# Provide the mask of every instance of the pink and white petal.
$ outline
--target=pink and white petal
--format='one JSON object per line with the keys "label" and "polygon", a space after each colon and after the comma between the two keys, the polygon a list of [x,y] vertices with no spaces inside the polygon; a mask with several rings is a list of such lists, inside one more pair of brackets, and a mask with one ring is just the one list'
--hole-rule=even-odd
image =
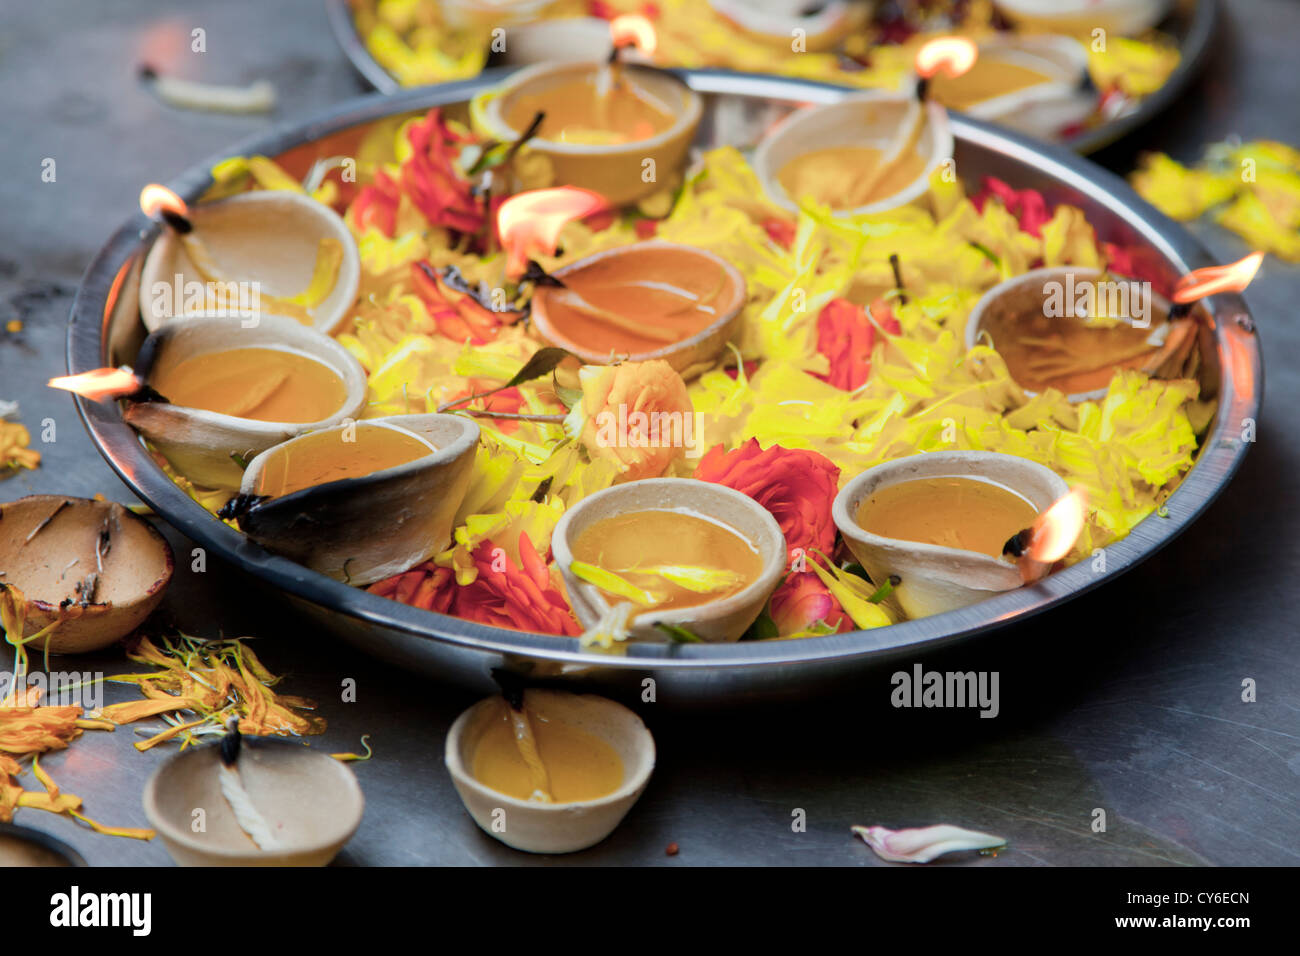
{"label": "pink and white petal", "polygon": [[881,859],[891,862],[926,863],[944,854],[966,850],[988,850],[1005,846],[1007,841],[1002,837],[945,824],[894,831],[881,826],[853,826],[852,831],[864,840]]}

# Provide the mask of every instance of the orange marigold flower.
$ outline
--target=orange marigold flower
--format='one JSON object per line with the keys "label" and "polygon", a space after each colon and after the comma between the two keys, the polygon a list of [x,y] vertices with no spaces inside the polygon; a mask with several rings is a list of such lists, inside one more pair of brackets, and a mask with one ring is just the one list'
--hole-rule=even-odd
{"label": "orange marigold flower", "polygon": [[[830,301],[819,314],[817,324],[817,351],[828,359],[831,369],[829,375],[819,377],[838,388],[851,391],[865,384],[870,375],[872,353],[876,339],[876,328],[864,309],[845,299],[838,298]],[[876,300],[871,307],[872,316],[890,333],[898,334],[902,329],[884,300]]]}

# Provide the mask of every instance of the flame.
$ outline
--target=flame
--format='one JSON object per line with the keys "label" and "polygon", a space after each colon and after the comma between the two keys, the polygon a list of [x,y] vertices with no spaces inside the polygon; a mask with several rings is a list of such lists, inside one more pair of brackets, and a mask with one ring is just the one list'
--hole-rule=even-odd
{"label": "flame", "polygon": [[970,70],[978,56],[978,46],[968,38],[960,36],[945,36],[933,39],[921,46],[915,57],[915,69],[918,75],[924,78],[930,78],[940,71],[951,77],[958,77]]}
{"label": "flame", "polygon": [[1178,280],[1172,298],[1175,303],[1183,304],[1190,303],[1211,295],[1223,292],[1241,292],[1248,286],[1256,274],[1265,256],[1265,252],[1257,251],[1236,262],[1227,265],[1207,267],[1193,270]]}
{"label": "flame", "polygon": [[173,212],[183,217],[188,215],[188,208],[183,199],[173,191],[165,186],[156,183],[152,183],[143,187],[139,198],[140,208],[147,216],[154,217],[166,210]]}
{"label": "flame", "polygon": [[507,255],[506,275],[515,278],[524,272],[529,257],[540,254],[555,255],[561,230],[568,222],[588,216],[604,208],[607,204],[605,199],[597,193],[577,187],[562,186],[521,192],[505,200],[497,211],[497,232]]}
{"label": "flame", "polygon": [[610,22],[610,32],[612,44],[616,49],[628,45],[633,45],[648,59],[653,56],[657,47],[657,36],[654,26],[647,17],[637,14],[627,14],[613,18]]}
{"label": "flame", "polygon": [[70,391],[89,399],[97,401],[129,394],[138,391],[141,387],[141,382],[130,368],[102,368],[79,374],[52,378],[48,382],[48,386]]}
{"label": "flame", "polygon": [[1041,513],[1032,526],[1030,540],[1026,553],[1032,559],[1047,565],[1066,557],[1084,529],[1087,507],[1087,493],[1082,487],[1076,487]]}

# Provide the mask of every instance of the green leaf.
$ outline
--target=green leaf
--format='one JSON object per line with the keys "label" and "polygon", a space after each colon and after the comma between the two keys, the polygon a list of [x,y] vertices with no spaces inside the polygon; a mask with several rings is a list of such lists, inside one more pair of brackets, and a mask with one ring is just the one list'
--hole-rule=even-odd
{"label": "green leaf", "polygon": [[871,603],[878,604],[890,595],[901,580],[897,575],[891,575],[888,580],[869,596],[867,600]]}
{"label": "green leaf", "polygon": [[664,622],[655,622],[654,626],[668,635],[673,642],[680,643],[704,643],[703,639],[685,627]]}
{"label": "green leaf", "polygon": [[501,386],[501,390],[507,389],[535,379],[551,372],[562,362],[573,354],[564,349],[556,347],[546,347],[537,351],[524,365],[505,385]]}
{"label": "green leaf", "polygon": [[764,607],[758,617],[750,626],[742,637],[741,640],[763,640],[779,636],[779,629],[771,615],[768,608]]}
{"label": "green leaf", "polygon": [[978,242],[971,240],[967,243],[983,255],[996,266],[1001,267],[1001,260],[998,256],[985,246]]}

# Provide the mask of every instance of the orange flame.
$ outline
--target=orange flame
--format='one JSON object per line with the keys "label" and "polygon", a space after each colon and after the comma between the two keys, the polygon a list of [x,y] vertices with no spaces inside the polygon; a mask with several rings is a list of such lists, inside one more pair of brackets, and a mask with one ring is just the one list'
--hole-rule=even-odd
{"label": "orange flame", "polygon": [[921,46],[914,60],[916,73],[923,78],[930,78],[940,71],[951,77],[958,77],[970,70],[978,56],[978,46],[968,38],[960,36],[946,36],[933,39]]}
{"label": "orange flame", "polygon": [[141,382],[129,368],[102,368],[79,374],[52,378],[48,382],[48,386],[70,391],[94,401],[119,397],[138,391],[141,387]]}
{"label": "orange flame", "polygon": [[561,230],[567,223],[590,215],[606,207],[606,200],[597,193],[577,187],[562,186],[521,192],[505,200],[499,208],[497,216],[498,235],[507,254],[506,272],[509,277],[517,277],[525,271],[528,258],[540,254],[555,255]]}
{"label": "orange flame", "polygon": [[1084,529],[1087,507],[1087,493],[1082,487],[1076,487],[1041,513],[1032,526],[1029,544],[1025,553],[1032,559],[1047,565],[1066,557]]}
{"label": "orange flame", "polygon": [[1226,292],[1241,292],[1248,286],[1256,274],[1265,256],[1265,252],[1257,251],[1234,263],[1197,269],[1188,273],[1177,281],[1172,298],[1175,303],[1186,304],[1217,293]]}
{"label": "orange flame", "polygon": [[657,47],[657,36],[654,26],[647,17],[637,14],[627,14],[613,18],[610,22],[611,41],[616,49],[633,44],[646,58],[653,57]]}
{"label": "orange flame", "polygon": [[188,208],[184,200],[172,190],[160,184],[152,183],[144,187],[140,194],[139,201],[141,210],[148,216],[155,217],[165,210],[173,212],[183,217],[188,215]]}

